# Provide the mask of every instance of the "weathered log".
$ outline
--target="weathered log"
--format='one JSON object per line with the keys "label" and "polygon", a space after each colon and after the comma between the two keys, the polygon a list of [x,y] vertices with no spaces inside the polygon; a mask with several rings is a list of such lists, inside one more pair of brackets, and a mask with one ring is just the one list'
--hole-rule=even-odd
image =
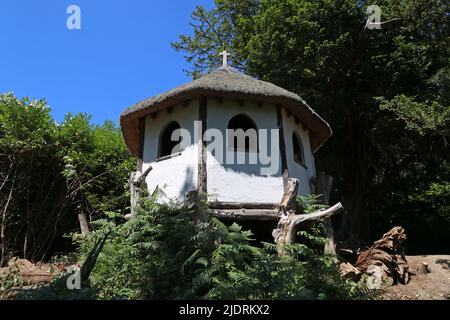
{"label": "weathered log", "polygon": [[385,276],[386,272],[385,267],[384,265],[378,266],[380,265],[370,265],[368,269],[366,270],[366,274],[370,276],[366,279],[366,286],[370,289],[381,289],[384,281],[391,278]]}
{"label": "weathered log", "polygon": [[[406,241],[406,235],[402,227],[394,227],[388,232],[384,234],[382,238],[374,242],[374,244],[368,249],[360,253],[356,262],[355,267],[363,273],[371,273],[370,270],[375,270],[374,266],[380,267],[382,271],[382,279],[384,283],[392,283],[399,282],[405,284],[409,281],[409,270],[407,261],[400,246],[405,239]],[[378,276],[378,270],[375,276]]]}
{"label": "weathered log", "polygon": [[284,189],[285,191],[282,198],[281,202],[279,206],[279,213],[281,216],[278,223],[277,227],[273,230],[272,235],[276,244],[278,248],[278,252],[280,255],[284,254],[283,246],[288,243],[288,237],[291,220],[293,216],[295,216],[297,206],[293,203],[296,199],[298,191],[299,185],[299,180],[294,178],[289,178]]}
{"label": "weathered log", "polygon": [[225,219],[242,220],[258,220],[273,221],[277,221],[279,218],[278,210],[276,209],[217,209],[212,209],[211,211],[213,215],[219,218]]}
{"label": "weathered log", "polygon": [[131,212],[130,214],[125,216],[125,218],[129,219],[135,217],[138,211],[141,192],[142,184],[144,183],[145,179],[149,172],[153,169],[151,165],[147,169],[142,172],[136,171],[138,172],[133,172],[130,176],[129,182],[130,186],[130,196]]}
{"label": "weathered log", "polygon": [[372,248],[375,248],[387,250],[397,250],[400,246],[406,239],[406,235],[404,230],[402,227],[398,226],[393,228],[388,232],[383,235],[382,238],[374,242]]}
{"label": "weathered log", "polygon": [[356,282],[358,282],[360,279],[362,274],[359,270],[349,263],[347,262],[340,264],[340,270],[341,276],[345,279],[350,279]]}
{"label": "weathered log", "polygon": [[396,277],[392,279],[396,282],[399,282],[403,284],[407,284],[409,282],[410,278],[409,267],[406,259],[404,255],[394,255],[394,259],[395,263],[394,265],[395,275]]}
{"label": "weathered log", "polygon": [[287,182],[286,188],[279,206],[282,211],[286,212],[291,211],[295,212],[297,209],[297,204],[296,199],[298,192],[299,184],[299,180],[294,178],[289,178]]}
{"label": "weathered log", "polygon": [[85,212],[81,212],[78,214],[78,218],[80,226],[81,234],[84,236],[86,236],[90,234],[90,230],[89,225],[86,214]]}
{"label": "weathered log", "polygon": [[[360,271],[365,272],[372,265],[381,265],[390,266],[393,260],[391,255],[387,252],[380,249],[375,248],[371,248],[371,249],[361,252],[359,256],[355,265]],[[388,276],[391,276],[390,268],[388,268],[389,271]]]}
{"label": "weathered log", "polygon": [[309,223],[314,222],[325,219],[327,219],[339,213],[343,210],[343,206],[340,202],[327,209],[321,210],[320,210],[310,214],[304,214],[296,215],[294,219],[292,221],[292,226],[295,227],[301,224]]}
{"label": "weathered log", "polygon": [[233,202],[220,202],[214,201],[216,202],[210,202],[208,203],[208,207],[212,209],[275,209],[277,208],[277,204],[273,203],[251,203],[239,202],[241,203]]}
{"label": "weathered log", "polygon": [[316,222],[324,219],[329,218],[343,210],[343,207],[341,203],[338,203],[333,206],[327,209],[318,211],[310,214],[302,214],[296,215],[295,212],[291,212],[287,215],[283,215],[280,220],[276,229],[274,230],[273,235],[277,244],[277,245],[281,246],[294,243],[295,236],[295,232],[299,226]]}

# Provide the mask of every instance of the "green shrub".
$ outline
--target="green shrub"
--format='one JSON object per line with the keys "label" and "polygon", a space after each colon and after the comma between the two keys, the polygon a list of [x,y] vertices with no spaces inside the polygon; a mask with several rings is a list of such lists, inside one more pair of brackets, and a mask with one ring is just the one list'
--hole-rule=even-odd
{"label": "green shrub", "polygon": [[128,200],[128,195],[124,190],[130,171],[135,165],[135,158],[129,155],[119,128],[111,122],[105,122],[102,126],[91,124],[91,117],[85,114],[67,114],[61,124],[54,121],[50,114],[50,109],[44,100],[17,99],[13,94],[0,94],[0,206],[2,210],[0,225],[2,230],[0,242],[0,267],[4,267],[12,256],[37,261],[49,259],[57,251],[67,252],[72,249],[69,241],[64,241],[63,234],[79,230],[77,215],[81,213],[92,219],[97,219],[105,211],[120,210],[124,213]]}
{"label": "green shrub", "polygon": [[[199,222],[198,212],[183,205],[162,205],[149,198],[142,204],[140,212],[135,219],[122,223],[117,215],[111,214],[109,219],[104,219],[96,222],[97,230],[88,238],[79,239],[81,256],[85,257],[95,242],[107,232],[110,234],[90,278],[90,284],[98,293],[97,297],[101,299],[112,299],[116,298],[141,299],[349,299],[358,297],[358,286],[340,278],[337,266],[331,257],[325,256],[303,244],[295,244],[286,249],[290,254],[281,257],[277,255],[275,244],[265,243],[262,248],[251,245],[252,232],[243,230],[236,222],[228,227],[217,219],[208,214]],[[318,233],[318,228],[308,232],[300,232],[314,244],[323,243],[324,239]]]}

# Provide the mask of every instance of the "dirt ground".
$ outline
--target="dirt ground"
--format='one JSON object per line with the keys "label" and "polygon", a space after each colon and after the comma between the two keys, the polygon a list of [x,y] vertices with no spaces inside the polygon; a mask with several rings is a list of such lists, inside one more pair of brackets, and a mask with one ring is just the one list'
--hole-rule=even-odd
{"label": "dirt ground", "polygon": [[[386,288],[382,299],[391,300],[421,300],[450,299],[450,255],[424,255],[420,256],[406,256],[410,270],[411,276],[409,283],[405,285],[399,284]],[[20,275],[28,285],[33,285],[45,283],[64,270],[65,265],[33,264],[26,260],[17,260],[20,271]],[[423,261],[429,263],[430,269],[430,273],[426,274],[420,274],[419,268]],[[4,268],[0,270],[0,275],[8,270]]]}
{"label": "dirt ground", "polygon": [[16,273],[21,279],[25,284],[30,284],[30,285],[50,282],[56,275],[64,271],[65,266],[62,264],[38,263],[34,264],[27,260],[23,259],[18,259],[16,260],[10,261],[8,267],[0,268],[0,278],[4,275],[8,273]]}
{"label": "dirt ground", "polygon": [[[435,300],[450,299],[450,255],[423,255],[421,256],[407,256],[407,259],[411,274],[411,279],[407,285],[398,284],[387,288],[383,298],[390,300]],[[419,268],[423,261],[429,263],[430,269],[430,273],[426,274],[422,274],[419,272]]]}

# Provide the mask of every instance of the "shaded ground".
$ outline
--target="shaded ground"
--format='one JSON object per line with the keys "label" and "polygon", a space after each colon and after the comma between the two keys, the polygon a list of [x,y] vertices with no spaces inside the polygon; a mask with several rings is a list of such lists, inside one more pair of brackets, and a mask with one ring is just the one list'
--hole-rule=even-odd
{"label": "shaded ground", "polygon": [[8,273],[10,274],[15,274],[20,277],[21,281],[27,284],[36,284],[41,283],[50,282],[58,272],[62,271],[64,267],[59,265],[43,263],[38,263],[34,264],[27,260],[23,259],[18,259],[11,263],[8,267],[0,268],[0,277]]}
{"label": "shaded ground", "polygon": [[[383,298],[393,300],[425,300],[446,299],[450,299],[450,255],[422,255],[420,256],[407,256],[407,259],[411,274],[411,281],[406,285],[402,285],[400,284],[387,288]],[[429,263],[431,272],[427,274],[422,274],[418,271],[423,261]]]}
{"label": "shaded ground", "polygon": [[[411,274],[411,279],[407,285],[398,284],[391,287],[386,288],[386,292],[383,294],[383,298],[389,300],[421,300],[450,299],[450,255],[424,255],[420,256],[407,256],[407,259]],[[50,281],[59,273],[63,272],[66,266],[63,264],[33,264],[25,260],[17,261],[18,270],[16,270],[24,282],[22,289],[31,288],[35,288]],[[423,261],[429,263],[431,272],[427,274],[420,274],[419,269]],[[14,299],[16,289],[3,296],[0,291],[0,299]],[[2,268],[0,271],[0,276],[6,272],[8,272],[8,268]]]}

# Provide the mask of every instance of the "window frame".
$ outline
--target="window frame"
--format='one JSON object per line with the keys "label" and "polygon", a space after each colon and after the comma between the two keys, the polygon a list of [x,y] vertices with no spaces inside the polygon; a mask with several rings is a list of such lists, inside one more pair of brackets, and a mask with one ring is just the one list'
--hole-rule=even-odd
{"label": "window frame", "polygon": [[[291,139],[292,151],[292,155],[294,162],[300,165],[306,169],[307,169],[306,161],[305,156],[305,150],[304,146],[303,141],[300,134],[295,130],[292,131]],[[297,144],[300,149],[300,156],[301,160],[297,159],[295,156],[296,152],[295,151],[295,147],[294,136],[297,141]]]}
{"label": "window frame", "polygon": [[[154,162],[159,162],[174,158],[175,157],[180,156],[183,150],[180,150],[174,153],[162,155],[162,148],[163,144],[162,141],[163,137],[166,133],[166,131],[171,125],[175,124],[179,127],[171,131],[170,136],[171,137],[174,131],[178,129],[181,129],[181,126],[179,122],[175,120],[172,120],[165,124],[161,130],[158,139],[158,144],[157,157]],[[180,139],[178,142],[174,141],[172,142],[176,142],[175,146],[181,142],[181,137],[180,135]]]}
{"label": "window frame", "polygon": [[[253,153],[259,153],[259,146],[258,127],[255,121],[248,115],[244,113],[239,113],[235,115],[234,115],[228,120],[226,128],[226,147],[228,151],[238,152]],[[245,132],[250,129],[254,129],[256,132],[256,148],[251,148],[250,145],[250,139],[249,142],[249,148],[247,149],[242,150],[237,148],[237,144],[236,146],[235,144],[233,149],[230,145],[230,141],[228,133],[228,130],[239,130],[237,129],[241,129]],[[231,129],[229,126],[230,126],[230,122],[237,117],[243,117],[247,118],[252,125],[252,127],[245,130],[242,128]]]}

